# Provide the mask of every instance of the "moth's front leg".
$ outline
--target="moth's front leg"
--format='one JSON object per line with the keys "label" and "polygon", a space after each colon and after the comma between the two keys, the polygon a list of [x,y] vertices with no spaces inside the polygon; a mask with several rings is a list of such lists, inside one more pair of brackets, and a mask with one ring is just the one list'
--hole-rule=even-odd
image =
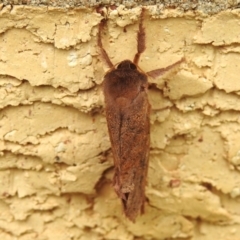
{"label": "moth's front leg", "polygon": [[173,64],[172,64],[165,68],[161,68],[150,71],[146,73],[149,76],[153,78],[156,78],[161,76],[178,65],[186,60],[183,57],[182,59],[178,61]]}

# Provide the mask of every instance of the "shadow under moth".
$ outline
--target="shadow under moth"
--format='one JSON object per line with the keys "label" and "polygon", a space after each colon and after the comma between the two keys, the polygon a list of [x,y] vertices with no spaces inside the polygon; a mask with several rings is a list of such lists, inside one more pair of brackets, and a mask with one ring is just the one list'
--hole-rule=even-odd
{"label": "shadow under moth", "polygon": [[145,49],[145,30],[143,26],[144,12],[147,11],[143,8],[140,15],[139,28],[137,35],[137,51],[133,61],[128,60],[124,60],[114,66],[107,53],[103,47],[101,37],[101,33],[106,23],[103,19],[99,25],[98,40],[98,46],[100,50],[101,58],[110,69],[105,75],[103,83],[103,89],[105,101],[107,123],[112,149],[114,161],[114,171],[113,184],[115,191],[122,202],[124,212],[127,218],[134,222],[138,215],[144,213],[145,189],[149,158],[150,138],[150,121],[149,116],[151,107],[149,103],[147,94],[148,86],[148,76],[156,78],[162,75],[182,62],[182,59],[165,68],[157,69],[145,73],[137,66],[141,55]]}

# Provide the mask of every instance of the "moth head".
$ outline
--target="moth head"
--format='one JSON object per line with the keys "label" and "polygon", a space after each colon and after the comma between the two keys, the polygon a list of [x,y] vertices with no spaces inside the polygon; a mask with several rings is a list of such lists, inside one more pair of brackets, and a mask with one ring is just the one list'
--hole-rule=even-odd
{"label": "moth head", "polygon": [[129,60],[125,60],[121,62],[120,62],[117,67],[117,69],[128,70],[133,70],[137,69],[136,65],[131,61]]}

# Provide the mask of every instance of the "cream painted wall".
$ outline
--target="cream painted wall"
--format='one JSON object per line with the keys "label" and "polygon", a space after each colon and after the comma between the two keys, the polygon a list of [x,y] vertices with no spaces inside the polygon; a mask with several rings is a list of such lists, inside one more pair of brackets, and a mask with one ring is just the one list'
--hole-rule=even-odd
{"label": "cream painted wall", "polygon": [[[148,79],[153,86],[149,91],[149,97],[152,105],[151,122],[151,152],[146,193],[148,200],[145,214],[138,218],[135,224],[126,220],[122,213],[120,201],[111,187],[113,164],[106,124],[101,85],[104,73],[108,70],[101,61],[97,50],[96,37],[101,16],[93,9],[64,10],[59,8],[13,6],[3,8],[0,13],[0,149],[0,240],[7,240],[62,240],[105,239],[128,240],[139,239],[240,240],[240,125],[239,121],[240,101],[240,82],[239,78],[240,66],[240,10],[226,11],[210,16],[195,12],[181,12],[173,9],[160,12],[156,6],[149,7],[144,21],[147,37],[147,48],[142,57],[139,66],[145,71],[167,66],[185,57],[186,61],[173,71],[158,79]],[[116,9],[105,11],[109,19],[103,40],[104,45],[114,63],[133,58],[136,50],[136,35],[140,8],[126,9],[121,6]]]}

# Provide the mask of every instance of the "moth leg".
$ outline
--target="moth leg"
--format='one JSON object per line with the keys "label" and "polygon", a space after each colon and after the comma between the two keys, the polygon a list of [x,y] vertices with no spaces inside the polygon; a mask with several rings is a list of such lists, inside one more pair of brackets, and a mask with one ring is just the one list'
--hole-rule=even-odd
{"label": "moth leg", "polygon": [[100,52],[102,59],[106,64],[109,68],[114,68],[114,66],[109,57],[107,53],[103,47],[102,43],[101,34],[102,36],[102,31],[104,27],[106,24],[106,20],[104,19],[100,22],[99,27],[98,35],[97,39],[97,43],[100,50]]}
{"label": "moth leg", "polygon": [[170,70],[184,61],[186,60],[183,57],[182,59],[172,64],[165,68],[156,69],[148,72],[146,74],[151,77],[154,78],[160,77],[160,76],[164,74],[168,71]]}
{"label": "moth leg", "polygon": [[145,35],[145,30],[143,26],[144,13],[145,9],[143,8],[142,7],[142,11],[140,15],[139,29],[137,35],[137,53],[135,54],[134,61],[133,61],[135,65],[138,65],[139,60],[141,55],[144,51],[146,49],[145,38],[146,40]]}

